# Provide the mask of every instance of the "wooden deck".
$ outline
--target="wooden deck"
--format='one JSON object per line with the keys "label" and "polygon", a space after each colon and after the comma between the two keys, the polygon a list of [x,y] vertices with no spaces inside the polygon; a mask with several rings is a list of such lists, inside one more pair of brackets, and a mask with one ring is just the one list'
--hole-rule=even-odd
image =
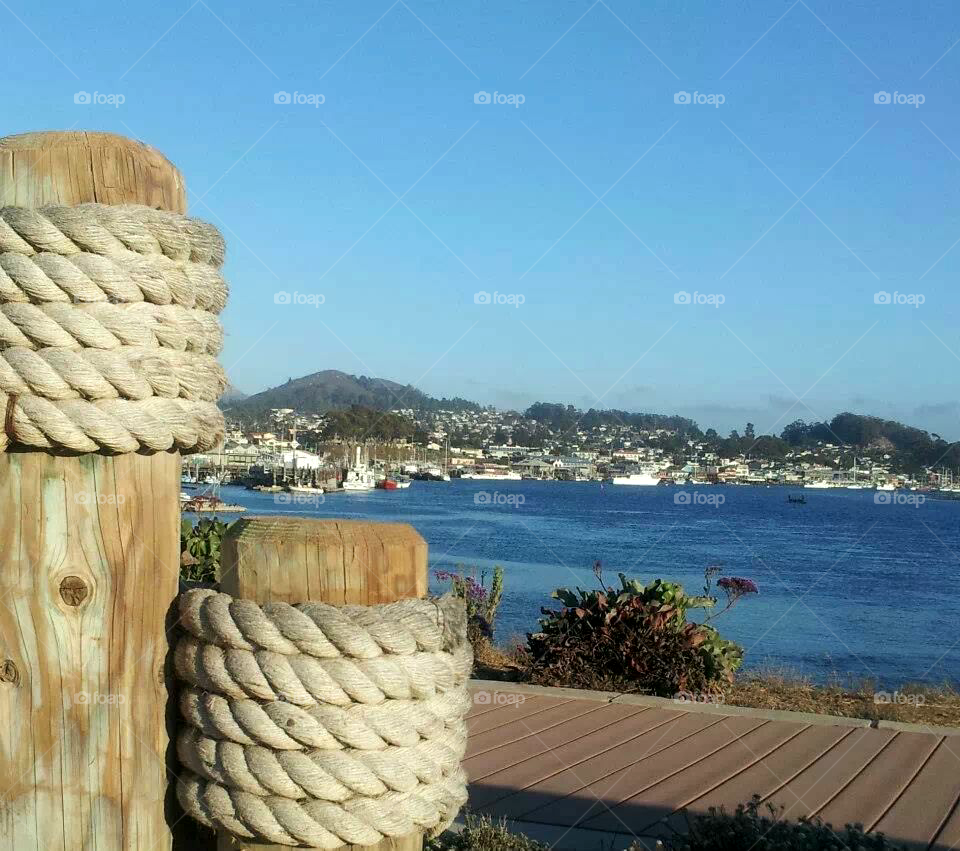
{"label": "wooden deck", "polygon": [[513,825],[559,849],[620,848],[638,839],[645,848],[685,823],[677,812],[683,807],[695,814],[722,804],[731,810],[755,794],[785,808],[792,817],[815,814],[836,826],[859,822],[915,849],[960,849],[960,736],[780,720],[748,715],[732,715],[540,694],[511,694],[506,684],[499,697],[482,688],[470,716],[470,741],[465,767],[471,780],[470,807],[475,811],[509,819]]}

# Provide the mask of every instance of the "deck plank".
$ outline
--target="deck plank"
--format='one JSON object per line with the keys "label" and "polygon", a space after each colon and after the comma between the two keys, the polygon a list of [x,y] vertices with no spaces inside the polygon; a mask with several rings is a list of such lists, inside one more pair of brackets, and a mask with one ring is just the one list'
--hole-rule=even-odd
{"label": "deck plank", "polygon": [[[608,758],[602,758],[607,765],[601,777],[588,781],[579,768],[566,774],[568,797],[549,802],[524,816],[527,820],[568,825],[576,825],[656,784],[724,747],[737,738],[764,724],[761,719],[699,715],[698,722],[712,721],[690,737],[680,721],[671,729],[669,725],[651,732],[647,741],[645,736],[621,750],[620,758],[629,761],[628,765],[611,773]],[[659,809],[650,819],[651,808],[642,807],[644,814],[633,813],[627,824],[644,819],[651,821],[668,814]],[[623,823],[615,820],[620,831],[625,829]]]}
{"label": "deck plank", "polygon": [[500,727],[534,715],[570,701],[552,697],[528,696],[523,703],[508,706],[500,705],[494,711],[486,712],[467,721],[470,738]]}
{"label": "deck plank", "polygon": [[[811,726],[751,766],[744,765],[742,770],[697,797],[676,801],[677,810],[685,807],[691,816],[705,813],[712,807],[723,808],[728,812],[734,812],[738,804],[747,802],[755,795],[776,799],[779,791],[787,787],[790,781],[852,734],[853,728],[821,726]],[[659,837],[666,837],[686,826],[686,816],[678,812],[668,818],[664,824],[648,832]]]}
{"label": "deck plank", "polygon": [[914,835],[918,837],[912,844],[917,848],[925,848],[935,837],[950,810],[960,796],[960,741],[954,736],[942,740],[930,758],[900,797],[876,824],[874,829],[895,837]]}
{"label": "deck plank", "polygon": [[850,822],[862,823],[867,829],[871,829],[904,790],[939,743],[939,737],[927,734],[913,733],[898,733],[894,740],[866,766],[829,802],[817,813],[825,822],[840,826]]}
{"label": "deck plank", "polygon": [[[477,774],[478,779],[485,775],[478,772],[479,768],[494,770],[504,765],[504,760],[510,760],[514,753],[522,753],[532,746],[535,752],[545,750],[548,746],[541,744],[544,736],[559,745],[575,730],[588,730],[602,723],[604,704],[572,701],[555,706],[531,716],[513,719],[503,726],[470,737],[465,762],[465,768],[471,776]],[[579,726],[570,724],[579,721]]]}
{"label": "deck plank", "polygon": [[651,808],[663,814],[671,813],[684,803],[697,798],[716,786],[734,777],[744,769],[760,761],[790,740],[800,735],[806,728],[800,724],[788,724],[766,723],[746,732],[731,729],[733,719],[725,719],[721,725],[711,729],[716,741],[725,741],[721,748],[660,780],[656,775],[646,778],[644,785],[628,797],[623,797],[616,806],[597,814],[582,825],[593,829],[618,830],[626,822],[636,833],[641,833],[664,816],[645,821],[646,815],[639,817],[635,810],[645,813]]}

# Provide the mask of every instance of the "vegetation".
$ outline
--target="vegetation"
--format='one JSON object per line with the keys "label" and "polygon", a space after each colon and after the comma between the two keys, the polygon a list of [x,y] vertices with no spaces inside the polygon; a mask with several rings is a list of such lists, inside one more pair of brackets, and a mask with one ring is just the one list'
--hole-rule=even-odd
{"label": "vegetation", "polygon": [[392,441],[399,439],[411,439],[414,435],[415,427],[412,420],[399,414],[386,412],[353,404],[349,409],[330,412],[327,416],[325,426],[319,437],[325,440],[341,439],[346,441],[369,439]]}
{"label": "vegetation", "polygon": [[425,843],[424,851],[548,851],[548,846],[521,835],[512,834],[506,829],[505,822],[493,823],[489,817],[478,817],[468,814],[465,818],[464,829],[458,833],[450,831]]}
{"label": "vegetation", "polygon": [[466,575],[463,565],[458,565],[456,571],[435,571],[435,577],[440,581],[450,581],[452,592],[465,601],[468,619],[468,637],[473,646],[475,659],[480,665],[501,662],[503,654],[495,650],[493,642],[496,616],[501,602],[504,588],[504,572],[502,567],[494,566],[489,590],[486,586],[486,573],[481,570],[479,582],[476,578],[476,568],[471,568],[471,575]]}
{"label": "vegetation", "polygon": [[[730,686],[743,658],[743,647],[721,637],[707,617],[701,624],[687,621],[689,609],[714,609],[718,599],[711,594],[713,580],[720,568],[711,565],[705,573],[704,595],[688,596],[680,584],[657,579],[646,586],[619,573],[620,589],[605,586],[599,561],[594,569],[601,590],[559,589],[552,595],[563,604],[562,610],[542,609],[541,632],[527,635],[527,645],[520,655],[532,681],[540,684],[647,693],[669,697],[681,692],[722,695]],[[721,613],[730,609],[741,597],[758,591],[751,580],[729,577],[720,579],[716,585],[727,594],[727,604]]]}
{"label": "vegetation", "polygon": [[181,520],[181,578],[188,581],[216,582],[221,562],[221,543],[230,524],[215,518],[202,518],[195,525],[188,519]]}
{"label": "vegetation", "polygon": [[739,805],[734,814],[728,814],[721,808],[710,808],[709,814],[688,818],[688,829],[684,835],[667,841],[664,847],[670,851],[835,851],[839,849],[855,849],[859,851],[905,851],[905,846],[891,842],[881,833],[864,832],[861,826],[848,825],[842,829],[836,829],[817,818],[802,817],[797,821],[783,819],[783,809],[769,804],[761,808],[760,798],[756,796],[749,803]]}
{"label": "vegetation", "polygon": [[663,429],[698,438],[702,434],[696,423],[688,418],[648,413],[632,413],[616,409],[604,410],[591,409],[584,412],[571,405],[538,402],[530,406],[523,415],[556,432],[564,433],[576,427],[588,430],[602,426],[625,425],[644,431]]}

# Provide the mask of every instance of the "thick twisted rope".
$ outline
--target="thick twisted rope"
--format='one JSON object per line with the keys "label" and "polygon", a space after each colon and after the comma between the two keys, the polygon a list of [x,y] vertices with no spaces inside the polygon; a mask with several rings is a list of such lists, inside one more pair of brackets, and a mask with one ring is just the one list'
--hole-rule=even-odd
{"label": "thick twisted rope", "polygon": [[186,684],[179,701],[186,725],[178,737],[178,752],[185,771],[177,790],[183,806],[195,819],[247,839],[334,849],[346,844],[367,845],[421,831],[436,833],[446,828],[466,799],[465,779],[459,766],[466,748],[465,716],[471,703],[466,687],[472,661],[463,602],[450,594],[438,600],[408,600],[386,605],[335,607],[319,603],[260,605],[199,588],[180,596],[180,622],[185,631],[174,652],[177,675]]}
{"label": "thick twisted rope", "polygon": [[227,288],[219,270],[224,258],[224,241],[214,226],[186,217],[135,205],[117,206],[87,204],[74,207],[51,206],[40,209],[0,208],[0,414],[3,418],[0,452],[10,443],[47,449],[79,452],[202,451],[216,446],[223,434],[223,418],[215,404],[227,382],[216,359],[223,342],[217,315],[225,305]]}

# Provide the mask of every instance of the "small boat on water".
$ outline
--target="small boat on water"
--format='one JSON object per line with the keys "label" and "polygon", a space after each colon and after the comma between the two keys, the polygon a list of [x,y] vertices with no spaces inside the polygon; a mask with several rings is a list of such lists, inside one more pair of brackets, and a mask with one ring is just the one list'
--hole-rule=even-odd
{"label": "small boat on water", "polygon": [[390,477],[386,477],[376,482],[376,488],[391,491],[398,489],[398,484],[396,480]]}
{"label": "small boat on water", "polygon": [[801,494],[799,495],[788,495],[788,502],[795,504],[806,504],[806,499],[805,495]]}
{"label": "small boat on water", "polygon": [[297,485],[288,485],[287,490],[294,493],[299,493],[321,495],[325,493],[325,489],[323,487],[319,487],[304,485]]}
{"label": "small boat on water", "polygon": [[804,487],[808,489],[825,489],[833,487],[832,483],[825,480],[819,480],[811,482],[805,484]]}
{"label": "small boat on water", "polygon": [[877,485],[877,491],[895,491],[896,489],[895,485],[891,483],[882,483]]}

